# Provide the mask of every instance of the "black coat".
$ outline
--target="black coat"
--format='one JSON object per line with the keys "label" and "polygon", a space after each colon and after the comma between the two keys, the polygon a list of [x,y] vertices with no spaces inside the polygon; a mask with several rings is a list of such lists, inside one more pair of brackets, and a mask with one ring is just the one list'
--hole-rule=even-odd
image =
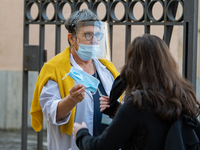
{"label": "black coat", "polygon": [[165,143],[165,149],[163,150],[199,150],[200,148],[199,142],[200,137],[199,122],[196,118],[192,118],[186,115],[182,115],[177,121],[173,123],[168,132]]}
{"label": "black coat", "polygon": [[[200,126],[199,122],[196,118],[192,118],[188,116],[183,115],[176,121],[164,121],[159,118],[155,113],[149,110],[148,105],[143,106],[147,108],[146,111],[140,111],[133,103],[133,97],[138,98],[144,98],[141,94],[141,92],[137,90],[136,92],[132,93],[133,96],[129,96],[123,105],[119,109],[111,124],[105,130],[100,136],[96,137],[92,137],[89,133],[87,129],[82,129],[78,131],[77,136],[76,143],[80,150],[117,150],[120,148],[123,150],[199,150]],[[117,91],[117,95],[120,96],[121,91],[118,89],[124,90],[125,84],[123,84],[123,88],[119,86],[121,81],[114,85],[112,90],[111,95]],[[112,107],[114,107],[119,105],[116,100],[119,97],[113,96],[115,100],[112,100]],[[107,112],[113,116],[114,109],[112,108]]]}

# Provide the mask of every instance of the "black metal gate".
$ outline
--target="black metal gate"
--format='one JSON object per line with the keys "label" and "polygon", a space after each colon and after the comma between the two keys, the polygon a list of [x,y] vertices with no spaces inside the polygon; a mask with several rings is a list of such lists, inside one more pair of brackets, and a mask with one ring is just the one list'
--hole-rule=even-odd
{"label": "black metal gate", "polygon": [[[144,27],[144,33],[151,33],[151,26],[163,26],[164,28],[163,40],[169,45],[172,36],[173,26],[183,26],[183,51],[182,74],[192,83],[195,90],[196,90],[196,77],[197,55],[197,41],[198,25],[197,27],[198,19],[198,0],[24,0],[24,37],[23,48],[24,52],[23,57],[23,91],[22,114],[22,139],[21,150],[27,150],[27,128],[28,102],[28,71],[37,71],[39,72],[45,61],[46,57],[46,51],[44,50],[45,38],[45,25],[54,25],[56,33],[55,34],[55,54],[59,53],[61,48],[61,41],[60,43],[61,35],[61,27],[65,19],[63,12],[64,5],[67,4],[71,7],[71,13],[75,11],[80,9],[81,5],[84,4],[95,13],[97,14],[97,9],[100,4],[103,4],[106,8],[105,16],[102,19],[102,21],[107,21],[109,25],[110,31],[110,37],[111,53],[112,55],[113,31],[113,26],[125,26],[125,49],[126,49],[131,40],[131,26],[137,25]],[[39,45],[29,45],[29,26],[33,24],[39,26]],[[163,10],[160,18],[155,18],[152,9],[157,2],[162,6]],[[122,4],[125,10],[122,18],[118,19],[115,14],[115,8],[119,2]],[[136,4],[140,4],[143,8],[143,12],[140,18],[135,17],[134,12]],[[46,10],[49,4],[53,6],[55,11],[52,18],[48,18]],[[42,131],[38,133],[38,150],[42,150],[43,137]],[[38,15],[33,19],[31,12],[31,8],[34,4],[37,6],[39,11]],[[176,15],[178,6],[182,6],[182,14],[177,19]]]}

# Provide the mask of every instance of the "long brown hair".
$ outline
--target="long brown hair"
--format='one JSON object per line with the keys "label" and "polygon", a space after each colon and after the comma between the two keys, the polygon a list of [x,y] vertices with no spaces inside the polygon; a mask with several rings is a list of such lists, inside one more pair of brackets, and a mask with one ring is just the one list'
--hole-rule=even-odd
{"label": "long brown hair", "polygon": [[[168,47],[163,40],[156,36],[147,34],[144,34],[143,36],[135,38],[133,42],[129,44],[128,51],[127,60],[125,65],[122,69],[121,73],[121,77],[125,79],[127,83],[126,95],[128,95],[133,91],[138,89],[144,91],[145,100],[155,109],[155,113],[163,120],[170,120],[177,119],[180,114],[186,114],[192,117],[199,115],[200,111],[200,107],[199,103],[196,98],[195,93],[191,84],[178,73],[178,67],[169,50]],[[134,100],[134,104],[140,109],[142,109],[142,102],[138,100]]]}

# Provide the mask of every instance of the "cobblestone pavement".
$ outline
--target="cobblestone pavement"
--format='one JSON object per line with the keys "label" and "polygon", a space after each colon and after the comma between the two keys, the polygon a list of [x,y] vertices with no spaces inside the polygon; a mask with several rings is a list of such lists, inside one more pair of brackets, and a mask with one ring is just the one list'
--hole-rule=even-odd
{"label": "cobblestone pavement", "polygon": [[[21,150],[21,131],[4,131],[0,130],[0,150]],[[37,133],[32,130],[28,130],[27,141],[27,150],[37,150]],[[47,150],[46,133],[44,130],[43,135],[43,150]]]}

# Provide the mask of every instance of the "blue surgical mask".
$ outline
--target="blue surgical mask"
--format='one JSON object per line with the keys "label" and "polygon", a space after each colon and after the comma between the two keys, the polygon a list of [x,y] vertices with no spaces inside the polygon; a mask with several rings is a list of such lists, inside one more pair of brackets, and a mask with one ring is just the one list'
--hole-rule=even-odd
{"label": "blue surgical mask", "polygon": [[79,48],[78,51],[75,50],[76,53],[82,60],[87,61],[92,59],[96,57],[94,56],[97,56],[101,51],[99,45],[91,45],[79,44]]}
{"label": "blue surgical mask", "polygon": [[91,75],[87,73],[86,72],[81,70],[74,67],[71,67],[70,72],[66,74],[64,78],[62,80],[66,78],[68,74],[72,79],[73,79],[79,84],[83,84],[83,86],[85,86],[87,90],[91,91],[91,92],[95,93],[97,89],[100,82],[100,81]]}

